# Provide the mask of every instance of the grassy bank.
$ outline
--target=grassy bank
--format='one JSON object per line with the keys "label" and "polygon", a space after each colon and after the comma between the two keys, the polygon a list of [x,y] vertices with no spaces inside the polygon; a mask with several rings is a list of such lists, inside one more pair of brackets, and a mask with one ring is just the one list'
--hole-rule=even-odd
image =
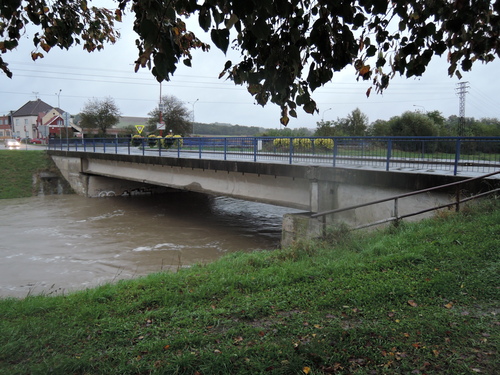
{"label": "grassy bank", "polygon": [[0,300],[0,374],[360,374],[496,374],[500,365],[498,358],[499,330],[499,286],[500,211],[497,203],[491,201],[479,210],[449,215],[369,235],[336,233],[335,240],[303,244],[281,250],[230,255],[214,263],[183,270],[175,274],[163,273],[57,297],[28,297],[23,300]]}
{"label": "grassy bank", "polygon": [[15,150],[0,150],[0,169],[1,173],[0,184],[0,199],[4,199],[28,197],[33,195],[33,174],[43,170],[50,170],[53,166],[52,162],[44,150],[23,151]]}

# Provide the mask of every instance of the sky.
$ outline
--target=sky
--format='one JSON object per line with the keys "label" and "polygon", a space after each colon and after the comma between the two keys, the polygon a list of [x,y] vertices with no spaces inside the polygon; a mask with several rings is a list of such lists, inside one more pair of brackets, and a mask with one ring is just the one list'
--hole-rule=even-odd
{"label": "sky", "polygon": [[[227,60],[237,61],[238,53],[226,56],[214,46],[209,52],[194,51],[192,67],[186,67],[181,62],[171,80],[160,85],[146,67],[134,73],[137,50],[135,44],[136,35],[131,28],[131,19],[126,18],[120,27],[121,39],[113,45],[107,45],[103,51],[89,53],[76,46],[68,50],[53,49],[42,59],[33,62],[30,55],[34,49],[30,36],[25,36],[16,50],[2,55],[14,74],[12,80],[0,72],[0,115],[16,110],[30,100],[40,99],[73,115],[81,112],[87,102],[92,99],[113,98],[123,116],[145,117],[157,107],[160,95],[172,95],[183,101],[197,123],[222,123],[280,129],[280,108],[271,103],[263,107],[257,105],[244,86],[237,86],[230,81],[217,78]],[[448,76],[446,62],[443,58],[432,61],[423,77],[415,78],[395,77],[383,94],[377,94],[373,91],[368,99],[365,94],[370,85],[369,81],[356,82],[356,76],[352,68],[334,74],[333,81],[312,94],[319,108],[319,113],[311,115],[298,108],[298,119],[291,118],[288,128],[304,127],[315,129],[319,120],[330,121],[345,117],[358,107],[368,117],[370,124],[378,119],[387,120],[406,111],[428,112],[438,110],[444,116],[459,115],[459,99],[457,92],[458,82],[468,82],[464,115],[478,119],[486,117],[500,118],[500,97],[497,86],[500,63],[498,59],[487,65],[480,63],[474,65],[471,72],[464,72],[462,80]],[[202,41],[209,43],[209,35],[193,30]]]}

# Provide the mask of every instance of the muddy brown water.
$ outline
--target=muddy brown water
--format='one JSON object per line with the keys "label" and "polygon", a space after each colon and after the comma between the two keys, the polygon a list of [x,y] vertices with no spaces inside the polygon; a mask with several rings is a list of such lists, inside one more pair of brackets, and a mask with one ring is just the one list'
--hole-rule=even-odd
{"label": "muddy brown water", "polygon": [[295,210],[281,207],[237,200],[225,197],[215,197],[185,192],[165,195],[124,197],[88,198],[75,195],[46,196],[21,199],[0,200],[0,297],[24,297],[30,294],[61,294],[123,279],[131,278],[163,270],[174,270],[194,264],[210,262],[229,252],[278,248],[281,235],[282,215]]}

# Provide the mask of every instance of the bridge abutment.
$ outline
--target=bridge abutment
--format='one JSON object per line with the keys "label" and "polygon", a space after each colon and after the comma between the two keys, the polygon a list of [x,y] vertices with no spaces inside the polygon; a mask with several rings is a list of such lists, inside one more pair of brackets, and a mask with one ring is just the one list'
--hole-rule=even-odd
{"label": "bridge abutment", "polygon": [[97,197],[114,196],[129,195],[149,193],[153,194],[164,193],[172,190],[167,187],[135,181],[105,176],[93,175],[84,172],[88,164],[88,160],[79,158],[70,157],[52,156],[54,162],[61,172],[63,176],[77,194],[89,197]]}
{"label": "bridge abutment", "polygon": [[[303,165],[278,164],[258,162],[169,157],[60,151],[50,151],[51,156],[63,175],[78,194],[90,197],[129,194],[133,192],[164,192],[174,189],[186,190],[215,195],[223,195],[235,198],[294,208],[305,212],[298,215],[287,215],[283,221],[283,244],[287,245],[301,238],[310,238],[321,234],[323,223],[310,217],[311,213],[315,213],[337,209],[383,199],[413,191],[454,182],[463,178],[446,175],[395,172]],[[393,203],[387,202],[377,206],[372,206],[325,217],[325,225],[341,221],[350,226],[356,226],[393,216],[395,209]],[[450,202],[451,194],[446,192],[414,197],[398,208],[399,214],[404,214],[405,210],[414,212],[418,210]]]}

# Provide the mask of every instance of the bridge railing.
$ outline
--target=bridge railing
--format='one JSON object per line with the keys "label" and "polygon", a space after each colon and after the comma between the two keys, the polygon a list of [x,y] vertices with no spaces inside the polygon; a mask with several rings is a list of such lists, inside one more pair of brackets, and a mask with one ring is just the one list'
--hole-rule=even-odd
{"label": "bridge railing", "polygon": [[[324,235],[327,228],[327,216],[334,216],[343,212],[352,211],[391,202],[393,203],[392,216],[356,226],[350,227],[350,230],[356,230],[388,223],[393,223],[397,225],[401,220],[412,217],[443,209],[450,209],[454,207],[456,212],[460,211],[460,208],[464,203],[491,195],[500,193],[500,189],[497,184],[493,184],[486,178],[500,174],[500,170],[488,174],[438,186],[402,194],[374,201],[363,203],[357,205],[321,212],[311,215],[312,218],[319,218],[322,222]],[[440,192],[444,190],[455,189],[455,197],[454,202],[432,206],[425,209],[421,209],[417,211],[411,211],[405,214],[401,214],[401,201],[406,198],[422,195],[434,192]],[[484,183],[484,190],[478,193],[462,196],[463,189],[469,184],[476,181],[480,181]]]}
{"label": "bridge railing", "polygon": [[48,148],[54,150],[60,150],[105,153],[151,155],[174,157],[227,160],[242,160],[258,162],[359,167],[369,167],[388,170],[401,169],[449,171],[455,174],[467,171],[486,173],[500,169],[500,137],[197,137],[133,138],[118,138],[54,139],[49,141]]}

